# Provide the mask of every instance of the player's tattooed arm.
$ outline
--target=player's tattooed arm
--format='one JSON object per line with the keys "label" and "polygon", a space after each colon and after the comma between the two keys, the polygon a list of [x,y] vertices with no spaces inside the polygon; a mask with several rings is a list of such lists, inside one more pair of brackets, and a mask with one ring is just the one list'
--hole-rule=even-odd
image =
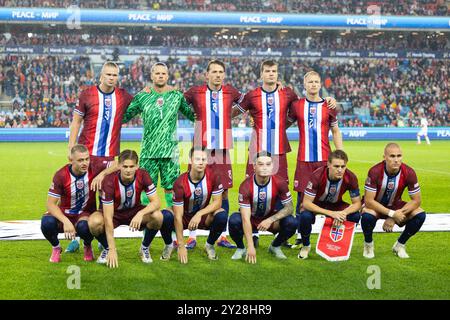
{"label": "player's tattooed arm", "polygon": [[269,218],[270,219],[274,222],[284,218],[290,215],[292,215],[293,211],[293,202],[289,200],[279,212]]}

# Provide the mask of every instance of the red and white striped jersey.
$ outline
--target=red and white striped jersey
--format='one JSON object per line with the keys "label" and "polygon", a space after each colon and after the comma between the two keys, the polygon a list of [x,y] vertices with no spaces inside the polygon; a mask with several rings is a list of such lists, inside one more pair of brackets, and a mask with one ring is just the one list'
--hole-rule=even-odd
{"label": "red and white striped jersey", "polygon": [[391,176],[387,173],[385,161],[383,161],[370,168],[367,179],[365,183],[365,190],[371,192],[376,192],[375,200],[384,206],[389,208],[401,200],[402,195],[405,188],[408,188],[409,195],[413,195],[420,192],[420,188],[415,170],[405,164],[402,164],[399,171],[396,175]]}
{"label": "red and white striped jersey", "polygon": [[202,146],[208,149],[230,149],[233,147],[232,126],[231,117],[233,105],[239,103],[243,95],[236,89],[229,85],[222,86],[220,90],[216,91],[212,90],[206,85],[196,86],[189,89],[184,95],[187,102],[192,105],[196,115],[194,139],[194,146]]}
{"label": "red and white striped jersey", "polygon": [[68,164],[56,172],[53,178],[53,180],[48,192],[49,196],[60,199],[59,207],[64,214],[69,215],[78,215],[84,213],[93,213],[96,209],[95,191],[90,190],[91,183],[94,178],[91,168],[89,168],[88,172],[80,176],[76,176],[71,169],[72,165]]}
{"label": "red and white striped jersey", "polygon": [[268,182],[264,185],[260,185],[256,183],[255,175],[252,175],[242,182],[239,189],[239,204],[241,208],[250,208],[251,210],[252,216],[259,217],[267,217],[273,215],[282,208],[285,204],[290,202],[292,199],[287,182],[282,178],[276,175],[271,176]]}
{"label": "red and white striped jersey", "polygon": [[134,180],[128,184],[123,183],[120,177],[120,171],[111,174],[106,177],[103,183],[101,200],[102,204],[114,204],[115,211],[124,211],[135,207],[141,205],[141,192],[144,191],[149,196],[156,194],[156,188],[151,179],[147,171],[139,168],[136,172]]}
{"label": "red and white striped jersey", "polygon": [[173,186],[174,193],[173,198],[173,206],[183,206],[185,215],[193,216],[200,210],[209,205],[210,200],[212,195],[219,195],[223,193],[223,187],[218,177],[214,173],[214,172],[207,167],[204,177],[197,183],[192,182],[189,176],[189,172],[184,173],[178,177]]}
{"label": "red and white striped jersey", "polygon": [[90,155],[105,157],[118,155],[120,151],[120,133],[123,116],[127,108],[133,97],[125,90],[117,87],[112,93],[103,93],[98,86],[91,86],[81,92],[79,98],[78,103],[74,111],[84,119],[83,128],[79,138],[78,143],[85,145],[88,149]]}
{"label": "red and white striped jersey", "polygon": [[303,98],[295,102],[294,102],[289,110],[288,117],[291,122],[297,121],[299,132],[299,145],[297,161],[314,162],[323,161],[327,161],[329,154],[331,151],[329,141],[329,132],[330,128],[338,125],[338,122],[335,109],[329,109],[325,100],[318,102],[312,102],[305,98]]}
{"label": "red and white striped jersey", "polygon": [[250,146],[250,151],[252,154],[262,151],[268,151],[273,155],[284,154],[291,151],[287,137],[286,130],[286,122],[288,110],[292,102],[298,99],[294,91],[289,88],[277,89],[271,92],[266,92],[261,86],[247,93],[239,104],[238,107],[241,112],[249,111],[254,120],[254,126]]}

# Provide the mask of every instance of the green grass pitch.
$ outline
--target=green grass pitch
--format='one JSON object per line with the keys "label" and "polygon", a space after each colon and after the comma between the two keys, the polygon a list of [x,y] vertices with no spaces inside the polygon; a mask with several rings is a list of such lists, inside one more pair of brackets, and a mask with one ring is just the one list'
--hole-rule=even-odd
{"label": "green grass pitch", "polygon": [[[200,237],[196,250],[189,252],[189,265],[178,264],[175,251],[170,262],[163,262],[158,259],[163,246],[162,239],[155,238],[151,251],[154,262],[149,265],[141,264],[138,254],[140,239],[118,239],[119,269],[110,270],[104,266],[82,261],[82,252],[62,255],[62,263],[55,265],[49,263],[50,245],[45,241],[0,241],[0,267],[2,278],[0,282],[0,299],[281,299],[285,300],[304,299],[447,299],[450,295],[450,269],[448,269],[450,232],[420,232],[408,242],[407,248],[411,258],[407,260],[401,260],[392,254],[391,248],[399,234],[374,234],[376,259],[368,260],[362,257],[363,235],[356,233],[350,261],[335,263],[326,261],[313,252],[307,261],[297,259],[297,250],[283,249],[288,257],[288,261],[278,261],[266,252],[272,236],[262,236],[257,254],[258,264],[250,265],[242,261],[231,261],[232,250],[218,248],[219,261],[208,261],[202,250],[206,238]],[[54,172],[66,163],[66,143],[0,143],[1,182],[0,187],[0,221],[28,219],[39,220],[45,210],[46,195]],[[400,142],[404,155],[404,161],[415,169],[421,185],[422,197],[422,207],[429,213],[450,212],[448,188],[450,181],[450,142],[432,141],[432,145],[417,145],[412,141]],[[350,158],[348,166],[358,176],[361,192],[369,167],[381,160],[385,142],[365,142],[345,142],[344,146]],[[235,159],[240,161],[233,165],[234,186],[230,193],[230,213],[238,210],[237,190],[244,176],[246,156],[245,145],[239,142],[235,147]],[[380,268],[381,289],[369,289],[367,283],[369,278],[368,267],[376,265]],[[67,282],[71,274],[66,271],[73,265],[80,267],[80,289],[68,289]],[[291,189],[295,165],[297,142],[291,142],[293,151],[288,155]],[[131,148],[139,151],[140,143],[122,143],[122,149]],[[188,144],[181,144],[182,157],[186,155]],[[316,243],[317,235],[312,235],[312,245]],[[62,240],[63,249],[69,242]],[[183,171],[187,164],[182,164]]]}

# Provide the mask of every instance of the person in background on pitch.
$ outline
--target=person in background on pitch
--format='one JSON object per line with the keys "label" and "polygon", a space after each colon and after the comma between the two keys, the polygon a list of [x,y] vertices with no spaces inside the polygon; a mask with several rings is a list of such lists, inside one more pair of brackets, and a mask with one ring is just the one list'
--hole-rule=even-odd
{"label": "person in background on pitch", "polygon": [[[421,202],[421,193],[416,173],[412,168],[403,163],[403,154],[400,146],[396,143],[388,143],[384,150],[384,160],[374,166],[369,170],[367,179],[365,183],[364,207],[362,211],[361,224],[365,239],[363,255],[366,258],[374,258],[374,252],[373,231],[378,219],[385,219],[383,226],[383,230],[387,232],[392,232],[394,225],[405,226],[404,230],[392,248],[393,252],[400,258],[409,258],[405,246],[406,242],[419,231],[426,218],[426,214],[420,206]],[[403,191],[407,188],[411,199],[408,203],[402,200]]]}
{"label": "person in background on pitch", "polygon": [[[346,153],[340,149],[330,153],[328,158],[327,165],[316,169],[310,177],[304,192],[303,205],[303,210],[299,216],[299,220],[302,243],[303,245],[298,254],[298,258],[303,259],[307,259],[311,250],[310,237],[312,226],[315,222],[315,218],[317,214],[321,214],[333,218],[333,226],[340,226],[345,220],[358,223],[360,219],[360,215],[361,201],[358,182],[356,175],[347,168],[348,158]],[[352,204],[345,203],[342,198],[346,191],[349,191]]]}
{"label": "person in background on pitch", "polygon": [[[232,257],[233,260],[239,260],[246,256],[246,261],[253,264],[256,263],[256,251],[252,235],[253,231],[267,231],[278,234],[269,247],[269,252],[273,254],[279,259],[287,259],[281,249],[282,243],[291,237],[295,232],[297,224],[296,219],[292,216],[293,210],[292,198],[285,178],[273,174],[273,162],[271,154],[266,151],[262,151],[256,154],[256,159],[252,159],[254,166],[254,173],[250,176],[240,185],[239,192],[239,198],[240,212],[233,213],[230,217],[229,222],[229,229],[230,235],[233,240],[237,244],[237,248]],[[247,249],[245,249],[243,238],[245,234],[247,245]]]}

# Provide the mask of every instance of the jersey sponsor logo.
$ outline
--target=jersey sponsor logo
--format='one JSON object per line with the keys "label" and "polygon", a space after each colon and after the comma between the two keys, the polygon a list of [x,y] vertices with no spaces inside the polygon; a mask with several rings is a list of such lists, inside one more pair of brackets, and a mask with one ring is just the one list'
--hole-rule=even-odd
{"label": "jersey sponsor logo", "polygon": [[342,240],[344,236],[345,228],[344,224],[342,224],[342,225],[338,227],[334,226],[331,228],[330,233],[330,237],[334,242],[338,242]]}
{"label": "jersey sponsor logo", "polygon": [[267,196],[266,192],[262,191],[264,192],[260,192],[259,195],[259,199],[263,201],[265,200]]}
{"label": "jersey sponsor logo", "polygon": [[156,101],[159,107],[162,107],[164,103],[164,99],[165,98],[161,97],[156,100],[158,101]]}
{"label": "jersey sponsor logo", "polygon": [[76,183],[76,188],[79,189],[83,189],[84,187],[84,181],[82,180],[77,180]]}

